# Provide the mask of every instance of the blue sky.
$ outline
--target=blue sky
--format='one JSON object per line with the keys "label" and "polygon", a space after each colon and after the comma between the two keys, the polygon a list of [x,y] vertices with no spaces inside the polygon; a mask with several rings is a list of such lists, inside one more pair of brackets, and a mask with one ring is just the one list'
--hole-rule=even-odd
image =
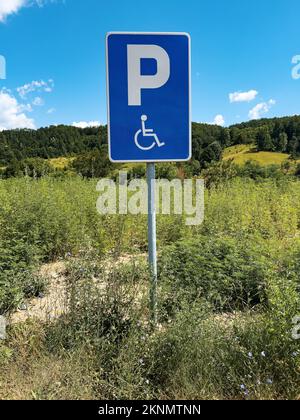
{"label": "blue sky", "polygon": [[0,0],[0,55],[6,59],[6,80],[0,80],[0,129],[25,126],[36,127],[62,123],[66,124],[95,122],[106,123],[105,50],[105,34],[109,31],[180,31],[189,32],[192,38],[192,69],[193,121],[212,122],[229,125],[253,118],[300,114],[300,79],[292,79],[292,58],[300,53],[300,2],[296,0],[184,0],[152,0],[148,2],[137,0]]}

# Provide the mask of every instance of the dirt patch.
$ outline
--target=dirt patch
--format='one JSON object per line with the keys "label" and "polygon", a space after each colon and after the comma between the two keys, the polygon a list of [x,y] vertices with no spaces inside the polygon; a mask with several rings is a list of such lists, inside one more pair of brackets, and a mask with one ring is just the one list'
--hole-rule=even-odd
{"label": "dirt patch", "polygon": [[66,268],[64,262],[57,262],[42,266],[40,272],[41,276],[47,278],[49,282],[49,287],[45,296],[27,301],[25,305],[26,309],[24,310],[19,310],[10,316],[9,323],[14,324],[27,321],[26,320],[34,318],[43,321],[51,320],[57,318],[66,312],[66,289],[65,276]]}
{"label": "dirt patch", "polygon": [[[67,312],[67,306],[68,300],[66,282],[66,263],[62,261],[43,265],[40,270],[40,275],[48,280],[48,286],[46,294],[39,297],[27,301],[24,305],[24,310],[20,309],[11,315],[8,320],[10,324],[15,324],[25,322],[29,319],[36,319],[44,322],[53,320],[58,318],[63,314]],[[138,264],[140,260],[146,260],[147,256],[146,254],[141,254],[137,255],[123,255],[117,259],[111,258],[107,258],[106,265],[107,272],[111,272],[116,267],[123,264],[133,263],[133,262]],[[106,287],[106,283],[100,281],[96,278],[93,280],[100,290],[104,291]],[[137,296],[140,300],[144,292],[141,290]]]}

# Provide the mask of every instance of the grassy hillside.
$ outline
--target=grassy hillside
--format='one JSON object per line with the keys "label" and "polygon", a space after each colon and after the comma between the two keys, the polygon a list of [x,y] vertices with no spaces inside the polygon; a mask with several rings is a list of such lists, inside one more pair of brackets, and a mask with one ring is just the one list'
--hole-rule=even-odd
{"label": "grassy hillside", "polygon": [[258,163],[263,166],[266,166],[274,164],[280,165],[284,162],[289,159],[289,155],[285,153],[271,152],[267,152],[263,151],[257,152],[254,145],[236,145],[225,149],[223,156],[223,160],[228,160],[233,159],[235,164],[242,165],[246,163],[244,162],[250,161],[254,161]]}

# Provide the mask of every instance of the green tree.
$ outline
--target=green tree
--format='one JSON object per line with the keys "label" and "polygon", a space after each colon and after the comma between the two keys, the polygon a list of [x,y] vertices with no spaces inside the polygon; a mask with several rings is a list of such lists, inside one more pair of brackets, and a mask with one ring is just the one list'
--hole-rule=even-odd
{"label": "green tree", "polygon": [[221,135],[221,143],[223,146],[224,147],[229,147],[231,144],[231,139],[230,130],[228,128],[224,128],[224,129]]}
{"label": "green tree", "polygon": [[282,152],[286,152],[287,151],[288,141],[288,137],[286,133],[285,132],[281,132],[283,133],[280,133],[278,141],[278,151]]}
{"label": "green tree", "polygon": [[270,151],[274,150],[274,146],[268,127],[263,127],[258,131],[256,139],[258,151]]}
{"label": "green tree", "polygon": [[109,161],[108,154],[107,146],[102,146],[100,150],[96,150],[88,153],[83,154],[77,157],[72,163],[72,167],[76,172],[84,177],[89,178],[99,178],[108,176],[114,165]]}
{"label": "green tree", "polygon": [[295,136],[293,136],[288,145],[288,151],[293,159],[297,157],[297,153],[299,146],[299,142],[297,137]]}

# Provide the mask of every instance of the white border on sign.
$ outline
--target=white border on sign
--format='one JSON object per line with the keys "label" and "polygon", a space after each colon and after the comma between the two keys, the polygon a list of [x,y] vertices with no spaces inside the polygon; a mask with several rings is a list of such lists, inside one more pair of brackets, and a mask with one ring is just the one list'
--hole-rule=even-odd
{"label": "white border on sign", "polygon": [[[148,163],[171,162],[186,162],[191,160],[192,156],[192,122],[191,115],[192,101],[191,78],[191,37],[189,33],[183,32],[123,32],[114,31],[106,33],[106,80],[107,102],[107,118],[108,138],[109,158],[112,163]],[[129,160],[116,160],[112,159],[111,152],[110,120],[110,100],[109,77],[109,70],[108,47],[108,39],[110,35],[170,35],[177,36],[179,35],[188,37],[189,72],[189,154],[188,158],[184,159],[167,159],[145,160],[139,160],[135,159]]]}

